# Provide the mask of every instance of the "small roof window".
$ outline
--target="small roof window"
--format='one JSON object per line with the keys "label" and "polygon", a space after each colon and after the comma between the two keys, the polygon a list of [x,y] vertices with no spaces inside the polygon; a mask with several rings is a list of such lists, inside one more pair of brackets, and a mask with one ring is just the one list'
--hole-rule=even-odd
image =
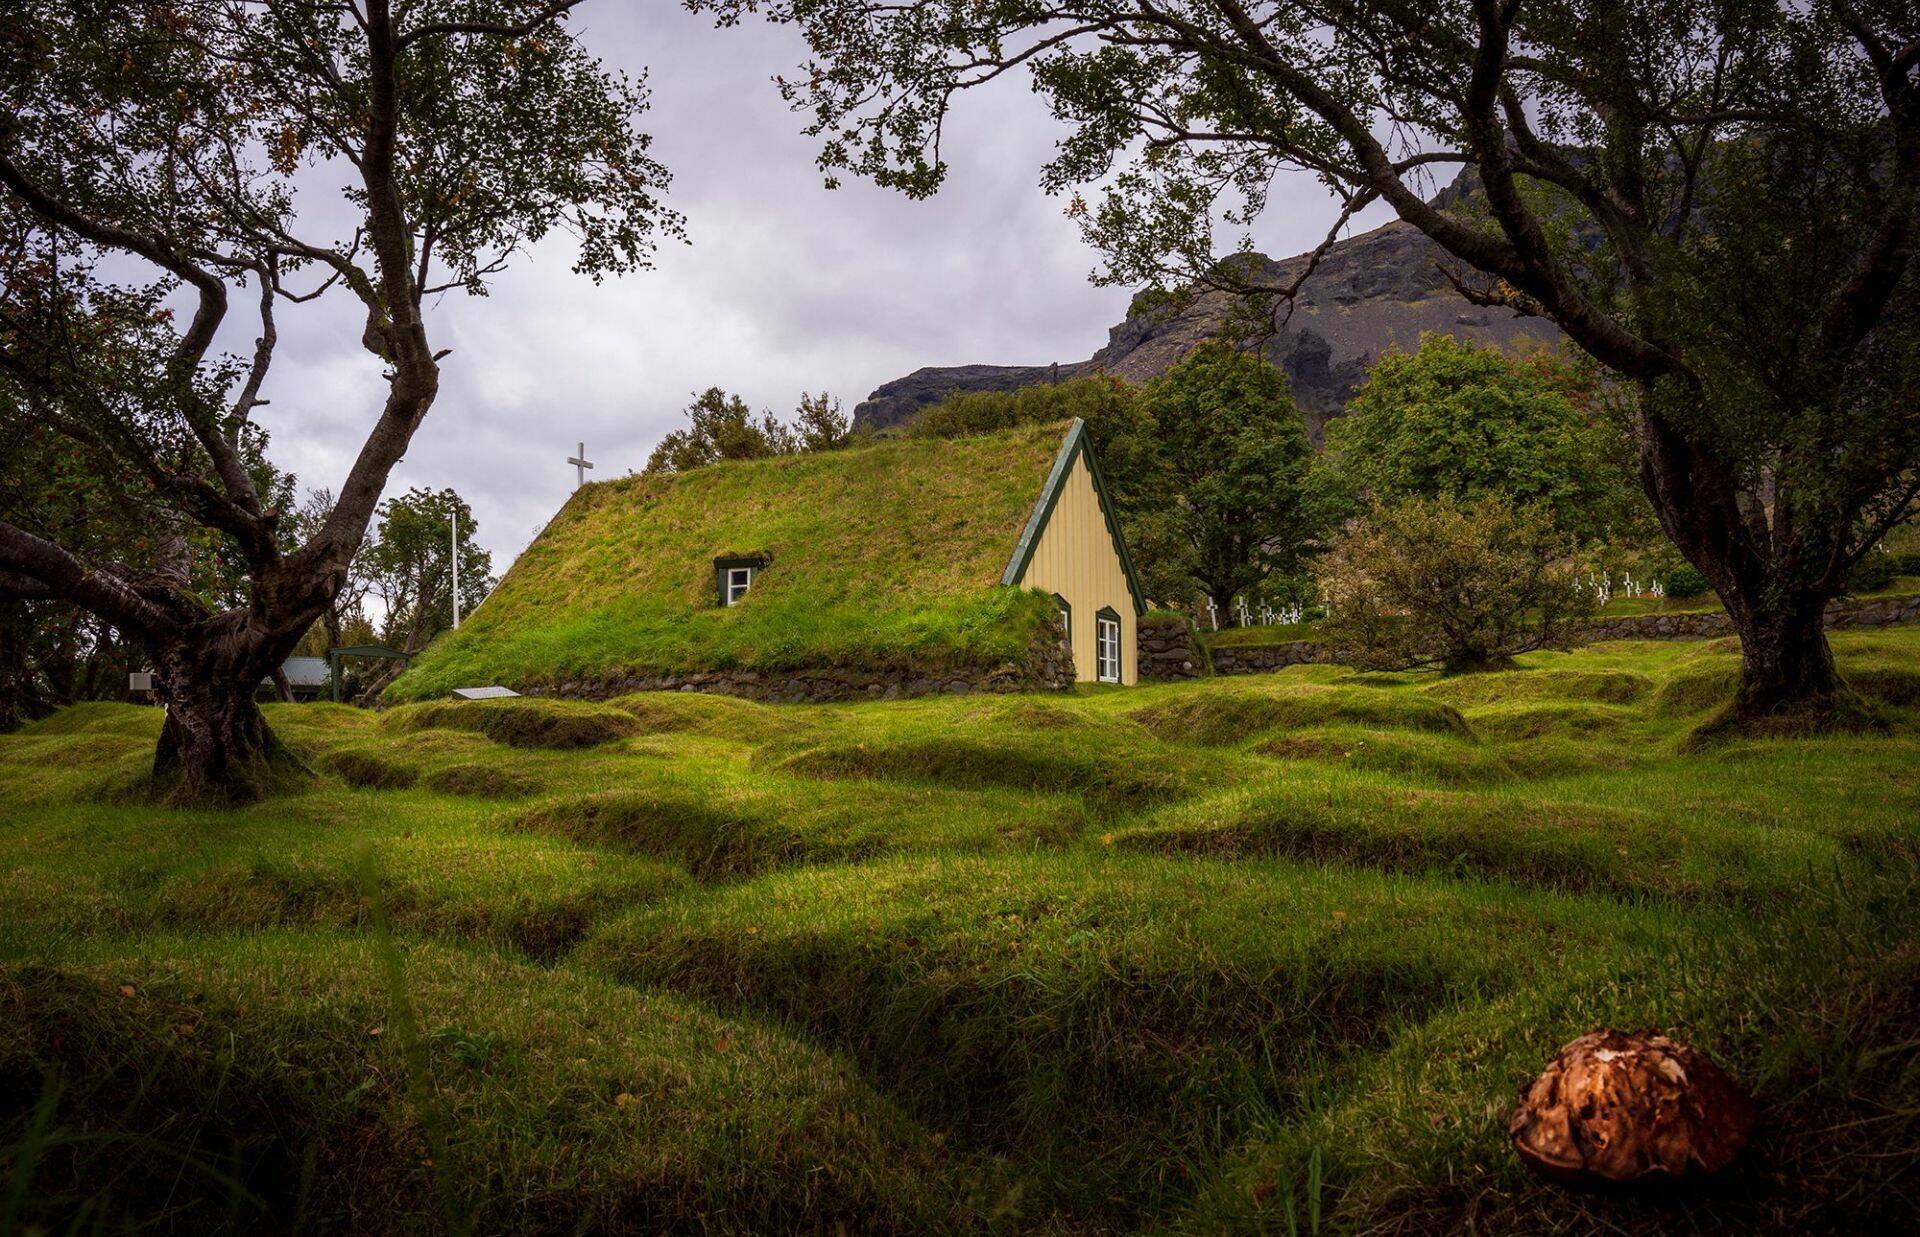
{"label": "small roof window", "polygon": [[725,555],[714,558],[717,601],[722,607],[732,607],[745,598],[759,574],[771,560],[769,555],[763,553],[748,555]]}

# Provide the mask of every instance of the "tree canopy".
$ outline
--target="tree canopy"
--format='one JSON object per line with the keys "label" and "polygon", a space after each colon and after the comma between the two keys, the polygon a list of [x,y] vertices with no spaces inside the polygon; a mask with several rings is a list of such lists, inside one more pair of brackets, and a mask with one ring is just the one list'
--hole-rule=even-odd
{"label": "tree canopy", "polygon": [[681,472],[724,460],[743,460],[838,449],[852,441],[852,430],[838,399],[823,392],[818,395],[803,392],[791,424],[783,423],[768,410],[756,416],[744,400],[715,386],[697,394],[684,411],[689,425],[665,435],[650,454],[645,473]]}
{"label": "tree canopy", "polygon": [[1492,348],[1429,333],[1414,353],[1390,351],[1372,365],[1365,382],[1327,432],[1329,455],[1342,478],[1374,503],[1391,504],[1410,497],[1472,499],[1496,494],[1544,506],[1560,529],[1586,542],[1626,533],[1645,506],[1628,468],[1628,446],[1610,423],[1592,411],[1591,392],[1572,368],[1547,355],[1515,360]]}
{"label": "tree canopy", "polygon": [[1284,375],[1263,359],[1218,342],[1202,345],[1144,389],[1142,441],[1130,450],[1130,504],[1139,556],[1154,565],[1154,587],[1173,597],[1185,592],[1176,582],[1191,583],[1225,611],[1235,596],[1264,584],[1272,575],[1298,572],[1320,548],[1333,512],[1301,414],[1291,398]]}

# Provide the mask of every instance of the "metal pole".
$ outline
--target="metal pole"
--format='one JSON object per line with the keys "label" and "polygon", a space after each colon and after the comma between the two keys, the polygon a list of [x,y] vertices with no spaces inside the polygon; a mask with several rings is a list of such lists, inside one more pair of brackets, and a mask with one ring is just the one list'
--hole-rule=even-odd
{"label": "metal pole", "polygon": [[458,555],[457,509],[450,514],[450,545],[452,560],[452,627],[458,629],[460,618],[460,609]]}

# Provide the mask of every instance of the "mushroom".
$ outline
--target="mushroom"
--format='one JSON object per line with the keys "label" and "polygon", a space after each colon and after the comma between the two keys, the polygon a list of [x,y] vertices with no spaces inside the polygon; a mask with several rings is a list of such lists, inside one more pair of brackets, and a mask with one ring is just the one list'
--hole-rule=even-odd
{"label": "mushroom", "polygon": [[1678,1179],[1718,1172],[1732,1162],[1747,1142],[1756,1115],[1752,1102],[1723,1070],[1692,1046],[1664,1035],[1601,1029],[1582,1036],[1563,1047],[1537,1079],[1523,1089],[1508,1128],[1516,1152],[1536,1173],[1571,1185],[1621,1184],[1659,1178]]}

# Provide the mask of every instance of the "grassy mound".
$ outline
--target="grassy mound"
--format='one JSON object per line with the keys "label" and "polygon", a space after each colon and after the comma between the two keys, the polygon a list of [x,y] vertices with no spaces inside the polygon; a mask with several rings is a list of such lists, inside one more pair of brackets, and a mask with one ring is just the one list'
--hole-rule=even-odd
{"label": "grassy mound", "polygon": [[1738,664],[1730,661],[1725,664],[1706,663],[1682,671],[1668,678],[1660,687],[1654,699],[1656,713],[1668,717],[1689,717],[1719,709],[1731,701],[1739,683]]}
{"label": "grassy mound", "polygon": [[[765,670],[834,666],[920,671],[987,669],[1025,658],[1031,640],[1050,630],[1054,610],[1045,596],[999,588],[998,583],[1063,438],[1065,426],[1039,426],[957,440],[896,439],[853,450],[712,465],[674,476],[638,476],[583,486],[517,561],[492,596],[455,631],[442,637],[388,690],[391,700],[430,699],[462,685],[500,683],[518,687],[722,668]],[[748,598],[732,608],[717,605],[714,559],[726,555],[767,555]]]}
{"label": "grassy mound", "polygon": [[612,706],[632,716],[643,734],[691,734],[755,744],[806,730],[808,722],[794,710],[728,696],[701,693],[671,692],[643,692],[624,696],[610,702]]}
{"label": "grassy mound", "polygon": [[[582,947],[579,960],[641,985],[661,985],[739,1010],[776,1015],[842,1048],[906,1108],[987,1152],[1021,1151],[1042,1164],[1050,1203],[1123,1216],[1184,1191],[1180,1165],[1205,1158],[1222,1138],[1290,1112],[1299,1071],[1372,1043],[1454,1000],[1499,989],[1527,970],[1536,932],[1613,949],[1638,935],[1633,925],[1568,904],[1526,906],[1508,893],[1436,891],[1359,873],[1265,883],[1234,867],[1121,856],[909,861],[784,873],[696,898],[671,899],[604,928]],[[1498,945],[1473,925],[1502,923]]]}
{"label": "grassy mound", "polygon": [[328,759],[330,769],[349,785],[363,789],[390,790],[410,788],[418,778],[418,771],[412,767],[379,757],[356,748],[333,752]]}
{"label": "grassy mound", "polygon": [[477,731],[495,742],[518,748],[575,749],[601,745],[640,732],[640,724],[629,712],[608,706],[568,700],[536,699],[507,699],[419,704],[389,711],[382,719],[383,726],[399,733],[430,728]]}
{"label": "grassy mound", "polygon": [[[0,741],[0,1182],[26,1181],[24,1222],[61,1233],[155,1219],[192,1231],[590,1231],[1270,1232],[1335,1231],[1908,1231],[1920,1209],[1920,1051],[1912,1034],[1920,912],[1920,734],[1907,694],[1920,666],[1917,628],[1835,635],[1841,673],[1877,696],[1889,724],[1871,733],[1687,742],[1736,656],[1712,642],[1618,642],[1521,658],[1519,671],[1462,680],[1302,666],[1269,676],[1104,691],[783,706],[663,694],[597,706],[525,704],[625,736],[587,746],[510,746],[485,734],[487,708],[267,706],[270,725],[319,776],[247,809],[214,813],[99,797],[152,760],[154,709],[82,709]],[[1560,1044],[1599,1023],[1676,1030],[1718,1056],[1764,1105],[1760,1140],[1723,1188],[1616,1199],[1538,1184],[1511,1158],[1502,1120],[1516,1090]],[[414,997],[421,1052],[403,1049],[378,923],[383,910]],[[58,1072],[47,1151],[20,1177],[45,1079]],[[395,768],[418,775],[411,789],[377,789]]]}
{"label": "grassy mound", "polygon": [[[1487,740],[1501,741],[1564,738],[1586,739],[1618,733],[1636,717],[1633,711],[1614,706],[1578,701],[1561,701],[1536,704],[1499,705],[1478,709],[1473,714],[1472,727]],[[1598,758],[1603,754],[1584,742],[1580,750],[1590,757]]]}
{"label": "grassy mound", "polygon": [[[373,1233],[701,1228],[705,1231],[915,1231],[960,1225],[969,1191],[943,1171],[925,1134],[870,1092],[844,1064],[777,1033],[572,973],[520,967],[424,944],[383,960],[364,939],[271,935],[98,946],[63,964],[0,969],[0,1098],[0,1122],[16,1130],[42,1095],[50,1100],[25,1219],[62,1220],[61,1198],[88,1200],[107,1223],[163,1212],[176,1229],[348,1230]],[[103,1125],[118,1132],[106,1140],[85,1135]]]}
{"label": "grassy mound", "polygon": [[611,791],[542,804],[516,817],[516,828],[673,860],[703,880],[722,880],[801,860],[856,858],[880,847],[875,839],[840,839],[840,846],[826,845],[753,808],[740,810],[697,794]]}
{"label": "grassy mound", "polygon": [[442,794],[493,800],[525,798],[543,789],[542,784],[528,777],[490,765],[467,761],[435,770],[420,780],[426,789]]}
{"label": "grassy mound", "polygon": [[1791,882],[1811,867],[1830,867],[1842,853],[1837,840],[1801,829],[1748,829],[1697,821],[1681,826],[1670,813],[1579,801],[1552,801],[1522,794],[1413,789],[1373,774],[1340,774],[1324,769],[1290,771],[1257,786],[1171,808],[1116,836],[1117,845],[1156,853],[1232,857],[1282,857],[1393,871],[1500,879],[1528,886],[1620,896],[1752,901]]}
{"label": "grassy mound", "polygon": [[564,952],[598,919],[659,896],[687,882],[678,868],[647,858],[581,849],[566,842],[476,828],[459,813],[439,813],[430,796],[394,791],[381,812],[370,812],[363,792],[337,792],[304,818],[233,828],[216,813],[182,813],[157,822],[144,807],[91,807],[78,816],[57,807],[21,812],[21,830],[0,840],[0,894],[15,911],[20,932],[37,923],[60,923],[72,932],[117,933],[173,928],[218,932],[289,927],[365,928],[371,921],[367,874],[397,927],[421,935],[489,943],[543,959]]}
{"label": "grassy mound", "polygon": [[1275,759],[1335,765],[1350,769],[1391,773],[1439,785],[1481,785],[1512,780],[1521,773],[1513,761],[1499,750],[1462,740],[1454,735],[1343,726],[1285,732],[1257,743],[1254,752]]}
{"label": "grassy mound", "polygon": [[1634,703],[1650,693],[1655,683],[1649,674],[1626,670],[1570,670],[1528,669],[1480,674],[1447,676],[1421,689],[1423,694],[1460,706],[1486,705],[1530,701],[1578,701],[1620,705]]}
{"label": "grassy mound", "polygon": [[775,768],[808,777],[922,781],[960,788],[998,788],[1039,793],[1079,794],[1097,812],[1127,811],[1190,794],[1205,779],[1195,762],[1160,753],[1144,755],[1136,750],[1112,750],[1074,738],[1039,747],[1022,735],[996,740],[979,734],[945,739],[909,738],[880,742],[822,743],[781,759]]}
{"label": "grassy mound", "polygon": [[1254,689],[1217,690],[1206,694],[1180,693],[1128,714],[1162,741],[1210,745],[1235,745],[1251,741],[1272,730],[1348,723],[1356,725],[1464,735],[1471,733],[1459,710],[1447,704],[1419,696],[1367,688],[1299,684],[1284,694]]}

